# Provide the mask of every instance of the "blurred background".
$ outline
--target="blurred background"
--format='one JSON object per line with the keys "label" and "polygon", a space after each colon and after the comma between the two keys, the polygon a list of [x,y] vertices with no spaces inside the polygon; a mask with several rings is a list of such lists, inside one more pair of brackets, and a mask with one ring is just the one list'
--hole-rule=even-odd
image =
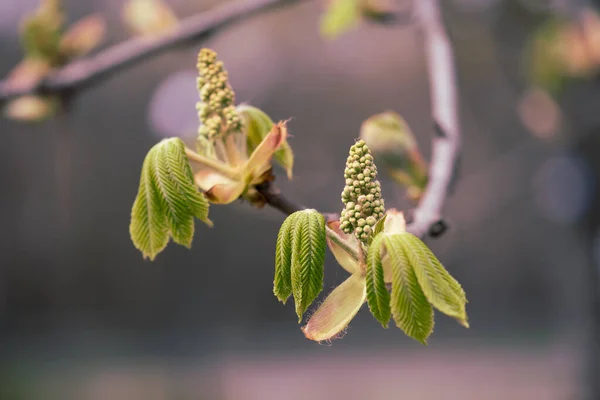
{"label": "blurred background", "polygon": [[[384,330],[365,309],[353,320],[344,338],[324,346],[304,339],[290,302],[283,307],[272,294],[274,240],[284,216],[271,209],[256,210],[245,204],[211,207],[212,230],[199,223],[191,251],[171,244],[154,262],[145,261],[129,240],[129,216],[145,154],[160,138],[177,135],[193,138],[197,127],[196,54],[203,45],[215,49],[225,64],[238,100],[264,109],[274,120],[292,118],[289,124],[296,160],[294,181],[288,182],[279,169],[277,183],[287,197],[320,210],[339,212],[345,159],[364,118],[391,109],[405,116],[428,160],[430,155],[429,93],[422,39],[417,26],[365,23],[334,41],[323,40],[318,27],[323,3],[315,0],[271,10],[236,23],[199,42],[172,50],[127,70],[79,95],[66,115],[33,125],[0,118],[0,400],[325,399],[494,399],[535,400],[600,399],[599,337],[600,213],[598,186],[600,165],[600,82],[593,77],[574,80],[553,96],[532,87],[523,58],[536,29],[558,13],[568,14],[574,2],[533,0],[443,0],[443,13],[456,54],[464,145],[460,179],[446,206],[449,232],[427,243],[467,291],[470,330],[439,314],[429,347],[420,346],[395,328]],[[0,76],[4,76],[23,58],[18,36],[19,19],[37,6],[37,0],[1,0],[0,5]],[[100,11],[108,21],[107,45],[132,36],[121,21],[122,0],[65,0],[70,21]],[[167,2],[180,18],[214,7],[219,1],[174,0]],[[384,176],[382,182],[386,205],[409,209],[403,189]],[[348,274],[327,255],[324,296]]]}

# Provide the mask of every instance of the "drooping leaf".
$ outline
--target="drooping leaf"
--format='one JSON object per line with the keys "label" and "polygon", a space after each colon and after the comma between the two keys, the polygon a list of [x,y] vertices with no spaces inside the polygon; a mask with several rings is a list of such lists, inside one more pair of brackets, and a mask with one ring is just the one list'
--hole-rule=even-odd
{"label": "drooping leaf", "polygon": [[292,289],[296,307],[296,311],[301,323],[303,314],[311,303],[313,302],[322,289],[323,284],[325,249],[326,244],[325,233],[325,220],[323,216],[315,210],[303,210],[297,212],[298,216],[295,219],[295,228],[293,233],[292,246],[292,267],[291,271],[292,285]]}
{"label": "drooping leaf", "polygon": [[391,311],[396,325],[409,336],[426,345],[428,336],[432,333],[434,324],[432,308],[421,288],[409,260],[406,249],[398,234],[386,234],[381,236],[389,258],[385,261],[390,262],[393,273],[392,278]]}
{"label": "drooping leaf", "polygon": [[[236,109],[243,121],[245,131],[247,139],[248,154],[250,155],[269,133],[273,127],[274,123],[268,115],[258,108],[245,104],[241,104]],[[273,155],[274,160],[287,172],[288,179],[292,179],[294,158],[293,152],[288,142],[284,141]]]}
{"label": "drooping leaf", "polygon": [[391,316],[390,301],[390,295],[386,287],[384,279],[384,272],[382,262],[382,246],[385,235],[379,235],[373,241],[369,247],[367,257],[366,285],[367,293],[367,299],[370,311],[377,320],[381,323],[384,328],[387,328],[389,320]]}
{"label": "drooping leaf", "polygon": [[328,0],[327,7],[321,19],[320,28],[321,35],[329,39],[333,39],[357,26],[360,22],[361,14],[360,0]]}
{"label": "drooping leaf", "polygon": [[398,240],[402,245],[407,255],[409,263],[413,267],[420,286],[430,303],[441,312],[456,319],[462,326],[469,327],[465,308],[467,301],[465,293],[461,286],[446,270],[435,256],[423,242],[415,236],[409,233],[398,235]]}
{"label": "drooping leaf", "polygon": [[298,214],[292,214],[285,219],[279,231],[277,239],[276,247],[275,264],[274,293],[279,300],[284,304],[292,293],[291,273],[292,259],[292,239],[296,221]]}
{"label": "drooping leaf", "polygon": [[143,165],[139,189],[131,214],[130,233],[134,245],[147,257],[153,260],[157,254],[165,248],[170,236],[177,243],[190,248],[194,232],[194,217],[203,221],[211,227],[212,223],[208,218],[208,200],[195,188],[192,172],[186,157],[184,143],[178,138],[170,138],[162,141],[153,147],[148,153]]}
{"label": "drooping leaf", "polygon": [[302,329],[306,337],[311,340],[318,341],[322,341],[334,339],[337,336],[345,329],[360,309],[366,300],[365,279],[361,274],[353,274],[345,281],[331,292]]}

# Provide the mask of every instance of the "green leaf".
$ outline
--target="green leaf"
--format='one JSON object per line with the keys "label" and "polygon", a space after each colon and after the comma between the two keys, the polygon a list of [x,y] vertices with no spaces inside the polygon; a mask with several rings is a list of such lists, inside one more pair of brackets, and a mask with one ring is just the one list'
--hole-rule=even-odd
{"label": "green leaf", "polygon": [[391,264],[392,272],[391,311],[397,326],[409,336],[424,344],[427,344],[427,338],[432,333],[434,324],[432,308],[421,288],[415,273],[409,262],[409,258],[400,234],[386,234],[381,236],[388,255],[387,261]]}
{"label": "green leaf", "polygon": [[307,323],[302,329],[306,337],[311,340],[320,341],[330,340],[339,336],[358,312],[366,300],[365,279],[361,274],[357,273],[352,275],[345,281],[331,292],[317,310],[310,318]]}
{"label": "green leaf", "polygon": [[209,205],[204,195],[197,190],[194,183],[192,171],[185,155],[185,146],[179,138],[172,138],[161,141],[148,152],[143,164],[138,193],[132,209],[130,227],[130,235],[135,247],[152,260],[166,247],[170,236],[176,243],[190,248],[194,232],[194,217],[203,221],[211,227],[212,223],[208,218]]}
{"label": "green leaf", "polygon": [[367,299],[370,311],[377,320],[381,323],[384,328],[387,328],[391,314],[390,303],[390,295],[386,287],[384,279],[384,273],[381,254],[384,235],[380,235],[375,238],[368,249],[366,279]]}
{"label": "green leaf", "polygon": [[414,268],[419,284],[430,303],[436,308],[443,313],[458,320],[461,325],[469,327],[465,308],[467,301],[465,293],[461,286],[446,270],[435,256],[423,242],[417,237],[409,233],[405,233],[398,236],[401,243],[406,252],[410,265]]}
{"label": "green leaf", "polygon": [[383,216],[384,217],[378,220],[374,228],[373,238],[374,238],[382,232],[383,232],[385,226],[385,222],[388,214],[386,214]]}
{"label": "green leaf", "polygon": [[325,220],[323,216],[315,210],[304,210],[293,213],[298,215],[294,220],[295,227],[292,240],[292,266],[291,270],[292,286],[292,290],[295,301],[297,314],[301,323],[302,316],[308,307],[315,299],[322,289],[323,284],[325,249],[326,245],[325,224]]}
{"label": "green leaf", "polygon": [[292,240],[294,229],[298,214],[294,213],[285,219],[281,227],[277,238],[276,249],[275,264],[274,293],[279,300],[285,304],[287,300],[292,293],[291,272],[292,258]]}
{"label": "green leaf", "polygon": [[321,19],[320,28],[321,35],[329,39],[333,39],[357,26],[359,24],[361,16],[360,0],[329,0],[327,8]]}
{"label": "green leaf", "polygon": [[[250,155],[263,140],[273,127],[274,123],[268,115],[258,108],[244,104],[243,103],[236,108],[244,124],[247,140],[248,154]],[[274,154],[273,158],[286,172],[289,180],[293,175],[294,154],[287,140],[280,145],[278,150]]]}
{"label": "green leaf", "polygon": [[554,94],[558,93],[564,86],[568,79],[567,75],[565,59],[566,55],[559,39],[560,30],[565,26],[565,20],[557,18],[549,19],[533,32],[525,48],[525,56],[529,71],[529,78],[531,83],[542,88]]}

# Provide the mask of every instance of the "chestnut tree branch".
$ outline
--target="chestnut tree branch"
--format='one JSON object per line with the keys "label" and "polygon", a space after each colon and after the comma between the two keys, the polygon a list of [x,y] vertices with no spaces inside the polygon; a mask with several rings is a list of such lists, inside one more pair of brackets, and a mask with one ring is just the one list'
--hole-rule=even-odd
{"label": "chestnut tree branch", "polygon": [[413,220],[407,228],[412,233],[422,238],[429,233],[435,233],[439,227],[446,198],[451,190],[457,169],[461,144],[458,111],[458,100],[453,50],[442,19],[439,0],[414,0],[414,12],[424,36],[430,92],[432,117],[434,125],[432,143],[432,157],[429,168],[429,179],[428,184],[420,202],[414,211]]}
{"label": "chestnut tree branch", "polygon": [[81,90],[106,79],[125,69],[175,47],[204,36],[235,21],[248,17],[258,12],[276,6],[294,3],[301,0],[233,0],[200,14],[182,20],[176,28],[156,38],[142,37],[136,37],[110,47],[96,54],[74,61],[54,71],[46,78],[32,85],[24,86],[16,86],[5,80],[0,82],[0,105],[7,101],[17,97],[30,94],[71,92]]}

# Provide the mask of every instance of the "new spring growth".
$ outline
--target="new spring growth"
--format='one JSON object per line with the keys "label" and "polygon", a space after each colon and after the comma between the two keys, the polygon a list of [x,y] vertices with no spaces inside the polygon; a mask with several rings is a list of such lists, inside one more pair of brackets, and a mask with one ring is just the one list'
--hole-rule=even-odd
{"label": "new spring growth", "polygon": [[343,232],[348,234],[353,233],[362,242],[366,244],[371,236],[374,227],[378,220],[382,218],[385,212],[384,201],[381,197],[381,187],[377,178],[377,170],[369,149],[363,140],[358,140],[350,149],[344,174],[345,180],[345,186],[341,196],[342,201],[345,206],[341,213],[340,226]]}
{"label": "new spring growth", "polygon": [[200,100],[197,104],[198,115],[202,124],[199,129],[199,135],[205,138],[212,139],[219,137],[223,137],[231,133],[240,131],[242,127],[241,120],[235,108],[235,94],[228,81],[228,75],[224,68],[222,61],[218,61],[216,53],[212,50],[204,48],[199,52],[197,66],[199,74],[197,81],[198,90],[200,95]]}
{"label": "new spring growth", "polygon": [[[187,149],[186,154],[193,164],[195,170],[194,177],[197,186],[201,188],[212,203],[228,204],[241,197],[257,206],[264,205],[264,200],[254,187],[271,179],[271,159],[280,148],[286,147],[287,130],[285,121],[271,125],[268,131],[261,132],[259,141],[254,137],[250,142],[248,135],[252,124],[247,122],[245,126],[235,105],[235,95],[228,81],[228,76],[222,62],[218,60],[215,52],[209,49],[202,49],[198,55],[197,64],[199,75],[197,82],[200,100],[197,104],[199,118],[201,122],[197,144],[197,153]],[[291,168],[291,161],[287,166]]]}

